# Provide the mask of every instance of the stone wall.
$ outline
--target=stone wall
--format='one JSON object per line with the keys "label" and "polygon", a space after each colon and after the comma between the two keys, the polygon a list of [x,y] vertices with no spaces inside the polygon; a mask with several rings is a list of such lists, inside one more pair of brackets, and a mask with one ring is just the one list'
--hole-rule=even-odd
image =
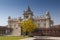
{"label": "stone wall", "polygon": [[60,28],[51,28],[45,29],[47,28],[41,28],[41,29],[32,33],[33,36],[60,36]]}

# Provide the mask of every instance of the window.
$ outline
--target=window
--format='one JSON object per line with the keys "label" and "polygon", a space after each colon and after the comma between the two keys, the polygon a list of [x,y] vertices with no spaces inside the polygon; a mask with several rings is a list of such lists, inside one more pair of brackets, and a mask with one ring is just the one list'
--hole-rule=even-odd
{"label": "window", "polygon": [[16,29],[18,29],[17,27]]}
{"label": "window", "polygon": [[28,18],[28,16],[25,17]]}
{"label": "window", "polygon": [[44,23],[44,26],[46,26],[46,23]]}
{"label": "window", "polygon": [[14,23],[14,28],[16,26]]}

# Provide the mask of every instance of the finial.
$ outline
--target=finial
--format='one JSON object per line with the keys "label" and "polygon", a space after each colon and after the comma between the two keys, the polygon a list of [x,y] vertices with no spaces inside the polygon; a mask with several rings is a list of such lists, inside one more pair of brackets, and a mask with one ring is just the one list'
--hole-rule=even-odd
{"label": "finial", "polygon": [[9,19],[11,19],[10,15],[8,18]]}

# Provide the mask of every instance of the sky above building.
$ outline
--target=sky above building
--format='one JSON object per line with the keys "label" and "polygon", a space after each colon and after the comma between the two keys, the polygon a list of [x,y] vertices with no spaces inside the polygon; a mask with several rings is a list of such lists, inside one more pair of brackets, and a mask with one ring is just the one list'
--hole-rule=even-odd
{"label": "sky above building", "polygon": [[1,26],[5,25],[3,26],[7,25],[8,21],[7,23],[8,19],[8,16],[12,16],[10,17],[15,18],[22,17],[23,19],[23,11],[26,10],[28,5],[29,5],[34,14],[34,16],[41,16],[46,14],[44,13],[48,10],[50,13],[52,20],[53,20],[55,25],[60,24],[60,0],[0,0],[0,26]]}

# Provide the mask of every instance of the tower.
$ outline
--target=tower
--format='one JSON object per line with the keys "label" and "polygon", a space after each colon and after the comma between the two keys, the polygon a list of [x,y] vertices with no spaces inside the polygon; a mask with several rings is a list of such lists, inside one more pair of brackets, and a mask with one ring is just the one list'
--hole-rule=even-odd
{"label": "tower", "polygon": [[51,23],[51,19],[49,11],[46,11],[46,28],[49,28],[51,24],[50,21]]}
{"label": "tower", "polygon": [[24,19],[33,18],[33,13],[30,8],[29,5],[26,11],[25,10],[23,14],[24,18]]}
{"label": "tower", "polygon": [[12,28],[13,29],[12,32],[8,31],[11,33],[11,36],[20,36],[21,34],[21,28],[18,23],[20,21],[21,17],[17,20],[16,18],[14,19],[12,19],[9,15],[8,20],[8,28]]}
{"label": "tower", "polygon": [[46,11],[46,18],[49,19],[51,18],[50,15],[49,11]]}
{"label": "tower", "polygon": [[8,20],[8,28],[11,28],[11,17],[9,15]]}

